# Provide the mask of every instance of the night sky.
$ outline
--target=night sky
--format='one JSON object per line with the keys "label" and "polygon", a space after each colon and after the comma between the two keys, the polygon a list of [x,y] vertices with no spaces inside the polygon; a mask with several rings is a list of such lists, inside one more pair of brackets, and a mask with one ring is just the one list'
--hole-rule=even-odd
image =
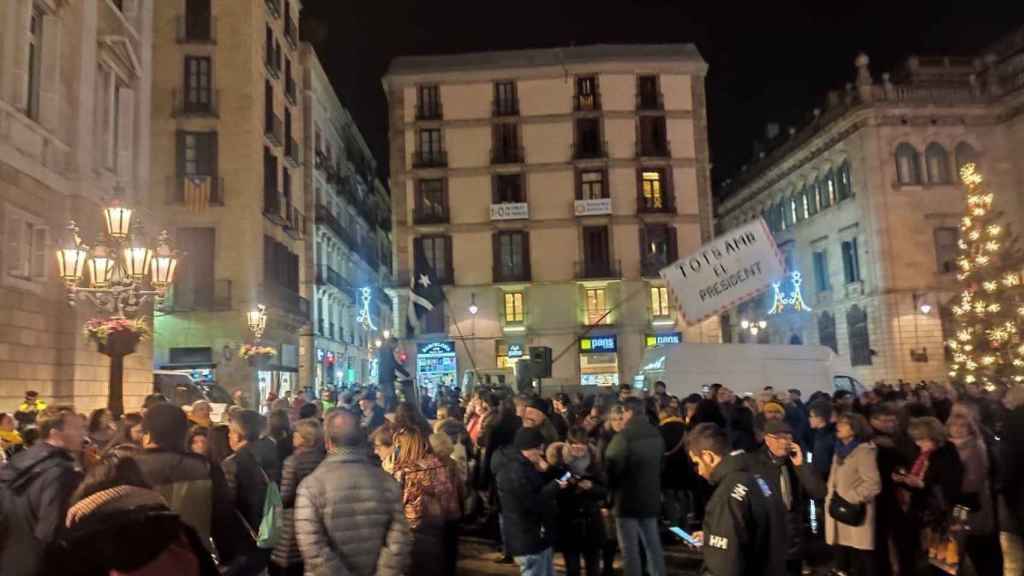
{"label": "night sky", "polygon": [[710,67],[708,82],[709,129],[715,182],[731,177],[752,157],[753,142],[763,135],[766,122],[799,126],[824,99],[827,89],[840,88],[854,79],[853,59],[861,49],[870,56],[872,73],[876,79],[909,55],[974,55],[1000,36],[1024,24],[1024,2],[975,2],[936,0],[747,2],[662,0],[516,0],[512,1],[418,0],[304,0],[303,36],[314,44],[344,105],[351,111],[386,176],[387,162],[387,108],[380,79],[395,56],[611,43],[695,43]]}

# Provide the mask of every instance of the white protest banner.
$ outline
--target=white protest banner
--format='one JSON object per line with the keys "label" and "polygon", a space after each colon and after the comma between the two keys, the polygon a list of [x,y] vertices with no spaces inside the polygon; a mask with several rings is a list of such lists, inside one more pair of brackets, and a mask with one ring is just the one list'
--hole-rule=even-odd
{"label": "white protest banner", "polygon": [[660,273],[677,297],[685,320],[688,324],[694,324],[728,309],[757,295],[784,275],[784,267],[775,242],[764,220],[760,218],[741,227],[729,231],[707,243],[695,252],[662,269]]}

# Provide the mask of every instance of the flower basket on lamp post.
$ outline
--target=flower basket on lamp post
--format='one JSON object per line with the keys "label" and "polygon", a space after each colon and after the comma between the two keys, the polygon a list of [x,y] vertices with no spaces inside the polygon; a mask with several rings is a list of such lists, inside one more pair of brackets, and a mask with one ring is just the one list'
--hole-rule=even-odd
{"label": "flower basket on lamp post", "polygon": [[150,336],[150,331],[142,319],[128,319],[121,316],[107,319],[92,319],[85,324],[84,334],[91,341],[96,342],[98,351],[110,358],[108,397],[108,408],[116,419],[123,415],[123,361],[124,357],[135,352],[138,342]]}
{"label": "flower basket on lamp post", "polygon": [[272,359],[276,356],[277,352],[273,347],[263,346],[252,344],[246,344],[241,349],[239,353],[240,358],[246,360],[250,366],[260,369],[264,369],[268,367]]}

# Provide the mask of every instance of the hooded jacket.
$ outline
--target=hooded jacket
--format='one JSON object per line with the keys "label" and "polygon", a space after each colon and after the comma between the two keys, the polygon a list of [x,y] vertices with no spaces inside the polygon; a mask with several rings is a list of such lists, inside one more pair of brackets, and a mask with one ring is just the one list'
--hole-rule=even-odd
{"label": "hooded jacket", "polygon": [[613,495],[615,513],[618,517],[637,518],[657,518],[661,511],[661,477],[665,448],[665,444],[660,432],[646,418],[636,414],[611,441],[605,454],[609,487]]}
{"label": "hooded jacket", "polygon": [[29,449],[15,454],[7,464],[0,468],[0,491],[5,492],[0,502],[4,507],[5,526],[0,531],[0,565],[5,576],[31,575],[39,573],[39,565],[46,547],[55,540],[64,520],[71,495],[81,480],[81,475],[75,470],[73,458],[65,449],[53,446],[45,442],[40,442]]}
{"label": "hooded jacket", "polygon": [[780,498],[774,497],[772,485],[765,479],[748,471],[747,454],[737,451],[724,457],[708,479],[714,490],[706,508],[703,526],[704,536],[703,544],[704,574],[710,576],[780,576],[784,574],[787,548],[786,511]]}

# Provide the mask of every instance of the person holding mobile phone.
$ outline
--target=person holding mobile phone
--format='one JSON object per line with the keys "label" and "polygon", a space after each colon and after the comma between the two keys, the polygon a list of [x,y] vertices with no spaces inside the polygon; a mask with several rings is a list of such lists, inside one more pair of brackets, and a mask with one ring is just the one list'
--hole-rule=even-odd
{"label": "person holding mobile phone", "polygon": [[561,478],[566,482],[557,495],[558,518],[556,548],[564,557],[567,576],[579,576],[581,569],[581,560],[585,564],[587,576],[597,576],[600,572],[600,553],[606,537],[600,507],[607,495],[604,478],[595,449],[589,443],[586,431],[578,426],[569,429],[567,442],[551,444],[547,451],[547,459],[554,469],[565,470]]}

